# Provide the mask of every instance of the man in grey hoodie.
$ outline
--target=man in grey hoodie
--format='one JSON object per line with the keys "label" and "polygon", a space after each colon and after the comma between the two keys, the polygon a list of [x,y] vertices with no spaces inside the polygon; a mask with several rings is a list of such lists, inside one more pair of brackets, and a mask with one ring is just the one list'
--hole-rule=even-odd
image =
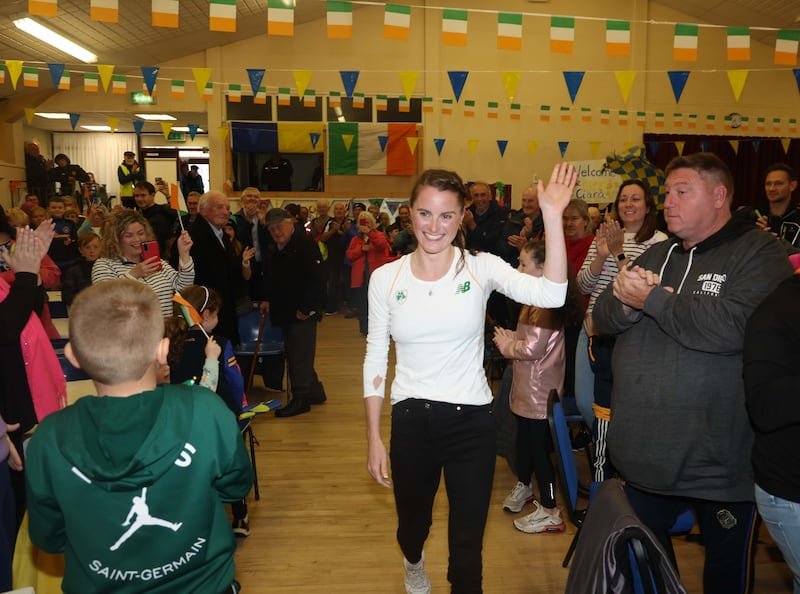
{"label": "man in grey hoodie", "polygon": [[673,238],[652,246],[599,297],[592,316],[601,333],[618,335],[613,356],[613,413],[607,438],[611,460],[627,482],[628,497],[641,520],[653,531],[674,559],[668,531],[683,509],[694,508],[706,549],[704,593],[747,593],[752,581],[751,561],[756,529],[753,476],[749,458],[753,437],[744,404],[742,354],[745,323],[756,306],[792,271],[785,252],[774,237],[730,213],[734,182],[727,166],[712,153],[699,153],[674,159],[667,168],[665,218]]}

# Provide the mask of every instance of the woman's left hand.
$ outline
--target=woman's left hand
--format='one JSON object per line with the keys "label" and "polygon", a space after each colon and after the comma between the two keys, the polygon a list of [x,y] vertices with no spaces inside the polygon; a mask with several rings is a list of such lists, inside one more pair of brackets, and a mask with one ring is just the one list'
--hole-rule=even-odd
{"label": "woman's left hand", "polygon": [[567,162],[563,162],[555,166],[546,189],[541,179],[538,183],[538,194],[539,204],[544,217],[551,216],[561,217],[564,210],[571,199],[573,191],[577,183],[578,175],[577,171],[573,165]]}
{"label": "woman's left hand", "polygon": [[255,247],[251,247],[246,249],[245,249],[242,254],[242,261],[245,262],[249,262],[254,256],[256,251]]}
{"label": "woman's left hand", "polygon": [[188,260],[190,252],[193,242],[190,235],[188,231],[183,230],[177,240],[179,256],[182,261]]}

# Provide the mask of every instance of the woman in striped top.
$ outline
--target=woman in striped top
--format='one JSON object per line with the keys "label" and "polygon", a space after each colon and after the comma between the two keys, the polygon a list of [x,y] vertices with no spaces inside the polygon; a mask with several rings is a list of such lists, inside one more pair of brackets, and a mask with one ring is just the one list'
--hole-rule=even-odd
{"label": "woman in striped top", "polygon": [[114,215],[109,222],[104,233],[101,250],[102,257],[97,259],[92,270],[92,283],[122,277],[143,282],[152,288],[158,297],[163,317],[172,316],[172,297],[174,293],[193,284],[195,275],[193,260],[190,255],[192,241],[188,232],[184,230],[176,241],[179,257],[179,267],[178,272],[166,261],[159,257],[143,258],[142,242],[155,240],[154,232],[145,217],[139,212],[126,209]]}
{"label": "woman in striped top", "polygon": [[614,338],[610,336],[600,336],[594,330],[592,320],[592,310],[599,295],[611,284],[621,268],[636,260],[650,246],[668,238],[663,232],[657,230],[657,210],[655,202],[646,185],[639,180],[631,179],[622,183],[613,206],[614,220],[601,225],[577,277],[579,291],[590,296],[583,328],[579,337],[576,357],[575,390],[577,403],[583,417],[591,426],[597,418],[595,434],[597,440],[594,479],[598,481],[604,480],[607,469],[605,446],[605,435],[610,417],[611,377],[611,356]]}

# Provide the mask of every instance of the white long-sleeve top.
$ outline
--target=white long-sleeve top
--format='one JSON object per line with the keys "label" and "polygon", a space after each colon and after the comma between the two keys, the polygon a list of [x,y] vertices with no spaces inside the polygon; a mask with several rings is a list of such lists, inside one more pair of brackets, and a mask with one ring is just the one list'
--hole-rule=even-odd
{"label": "white long-sleeve top", "polygon": [[364,369],[364,397],[384,396],[390,337],[395,340],[396,356],[395,376],[391,388],[391,404],[410,398],[415,398],[459,404],[482,405],[490,402],[492,397],[483,368],[484,346],[484,323],[486,304],[491,292],[496,290],[521,303],[545,307],[560,307],[564,303],[567,285],[520,273],[498,257],[488,253],[464,254],[466,264],[457,272],[461,252],[454,250],[453,262],[447,274],[437,281],[424,281],[416,278],[411,271],[411,256],[407,255],[374,271],[369,283],[369,329]]}

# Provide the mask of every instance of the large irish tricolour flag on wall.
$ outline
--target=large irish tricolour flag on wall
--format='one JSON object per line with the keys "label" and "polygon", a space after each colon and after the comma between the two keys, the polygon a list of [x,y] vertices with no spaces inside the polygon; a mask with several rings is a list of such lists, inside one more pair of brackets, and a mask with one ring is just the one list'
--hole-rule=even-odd
{"label": "large irish tricolour flag on wall", "polygon": [[328,174],[333,175],[394,175],[413,176],[416,171],[416,155],[417,123],[405,123],[385,124],[346,122],[345,123],[328,123]]}

